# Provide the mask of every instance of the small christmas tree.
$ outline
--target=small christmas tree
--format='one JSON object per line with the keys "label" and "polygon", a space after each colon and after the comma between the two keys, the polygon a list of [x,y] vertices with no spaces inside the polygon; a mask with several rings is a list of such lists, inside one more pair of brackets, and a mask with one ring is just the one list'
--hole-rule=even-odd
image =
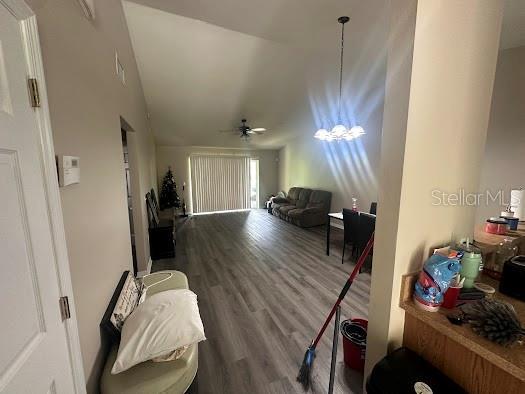
{"label": "small christmas tree", "polygon": [[180,203],[180,199],[177,192],[177,188],[173,174],[170,167],[168,167],[168,170],[164,177],[160,194],[159,199],[159,204],[161,210],[172,208],[179,208],[181,204]]}

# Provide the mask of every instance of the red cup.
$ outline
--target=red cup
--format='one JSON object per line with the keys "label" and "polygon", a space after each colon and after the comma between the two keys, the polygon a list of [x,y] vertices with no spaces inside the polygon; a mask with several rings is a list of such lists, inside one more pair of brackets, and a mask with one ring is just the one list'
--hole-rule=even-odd
{"label": "red cup", "polygon": [[442,306],[443,307],[449,309],[451,309],[455,307],[461,288],[462,287],[454,287],[450,286],[447,290],[444,295],[444,300]]}

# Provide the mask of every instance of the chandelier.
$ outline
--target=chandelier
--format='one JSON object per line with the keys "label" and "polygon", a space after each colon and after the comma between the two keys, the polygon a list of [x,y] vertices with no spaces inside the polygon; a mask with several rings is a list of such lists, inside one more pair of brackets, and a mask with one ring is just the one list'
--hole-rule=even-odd
{"label": "chandelier", "polygon": [[329,130],[323,128],[316,131],[314,137],[320,140],[331,141],[352,140],[361,136],[366,133],[361,126],[354,126],[350,128],[343,124],[341,120],[342,92],[343,63],[344,61],[344,29],[345,25],[349,20],[350,18],[346,16],[338,17],[338,22],[342,25],[341,38],[340,68],[339,79],[339,90],[338,113],[338,124],[333,127],[330,132]]}

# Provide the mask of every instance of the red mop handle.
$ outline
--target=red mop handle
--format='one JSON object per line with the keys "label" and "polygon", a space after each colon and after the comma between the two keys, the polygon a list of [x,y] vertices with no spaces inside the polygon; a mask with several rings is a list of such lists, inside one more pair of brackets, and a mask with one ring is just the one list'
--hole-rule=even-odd
{"label": "red mop handle", "polygon": [[343,288],[336,302],[330,312],[319,333],[313,343],[313,348],[317,348],[316,347],[328,325],[336,311],[337,308],[345,297],[360,269],[364,263],[366,258],[369,254],[373,246],[374,242],[374,233],[373,233],[366,246],[359,258],[353,270]]}

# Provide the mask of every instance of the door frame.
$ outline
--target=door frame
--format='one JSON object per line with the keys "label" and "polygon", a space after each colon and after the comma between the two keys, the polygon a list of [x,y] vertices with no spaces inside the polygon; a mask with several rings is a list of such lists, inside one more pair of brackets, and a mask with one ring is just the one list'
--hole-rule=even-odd
{"label": "door frame", "polygon": [[[65,332],[68,346],[69,357],[76,393],[82,394],[86,392],[86,386],[80,344],[71,278],[59,188],[51,124],[40,44],[36,15],[24,0],[0,0],[0,4],[6,7],[20,22],[25,53],[28,62],[27,77],[37,79],[40,97],[40,107],[34,109],[38,132],[41,170],[45,191],[46,202],[53,245],[53,250],[60,295],[68,297],[70,308],[71,318],[64,321]],[[57,299],[57,308],[60,306]]]}

